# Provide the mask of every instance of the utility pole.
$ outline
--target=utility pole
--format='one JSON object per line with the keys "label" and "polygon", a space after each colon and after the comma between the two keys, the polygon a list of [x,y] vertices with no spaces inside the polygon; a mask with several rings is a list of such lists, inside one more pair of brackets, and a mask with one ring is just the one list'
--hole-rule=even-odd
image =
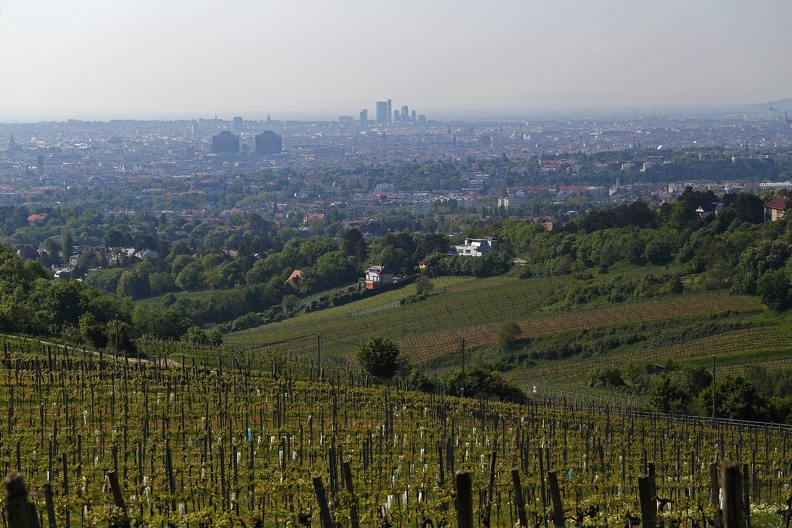
{"label": "utility pole", "polygon": [[461,370],[462,376],[460,393],[463,398],[465,395],[465,339],[462,337],[461,342],[462,363]]}
{"label": "utility pole", "polygon": [[715,428],[716,426],[716,383],[715,360],[715,356],[713,353],[712,360],[712,420],[712,427]]}
{"label": "utility pole", "polygon": [[317,333],[317,379],[321,381],[321,351],[320,342],[321,338],[319,333]]}

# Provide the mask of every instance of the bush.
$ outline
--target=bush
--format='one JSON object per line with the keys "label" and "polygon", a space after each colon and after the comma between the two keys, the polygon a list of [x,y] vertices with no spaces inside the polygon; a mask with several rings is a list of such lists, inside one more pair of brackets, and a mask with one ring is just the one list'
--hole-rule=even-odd
{"label": "bush", "polygon": [[367,341],[359,345],[356,355],[356,359],[362,368],[375,377],[387,381],[394,377],[404,362],[400,357],[400,350],[397,344],[389,337],[378,335],[372,335]]}
{"label": "bush", "polygon": [[590,387],[600,387],[612,389],[627,387],[623,378],[622,373],[617,367],[610,365],[602,365],[592,370],[589,374],[588,382]]}
{"label": "bush", "polygon": [[497,339],[498,345],[505,349],[510,349],[522,333],[521,329],[515,321],[509,320],[502,323],[498,332]]}

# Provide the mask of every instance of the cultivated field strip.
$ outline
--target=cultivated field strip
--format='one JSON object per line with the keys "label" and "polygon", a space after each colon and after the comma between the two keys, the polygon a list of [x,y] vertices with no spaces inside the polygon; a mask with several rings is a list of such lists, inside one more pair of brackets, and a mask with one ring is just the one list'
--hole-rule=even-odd
{"label": "cultivated field strip", "polygon": [[[538,396],[521,406],[471,398],[463,399],[363,386],[365,378],[357,370],[328,368],[325,381],[311,381],[312,365],[266,353],[224,358],[216,368],[160,361],[127,363],[78,351],[29,343],[25,348],[5,342],[0,365],[0,404],[8,412],[0,430],[0,467],[4,472],[21,471],[30,485],[39,511],[46,511],[42,484],[51,484],[56,526],[132,525],[202,527],[319,525],[319,510],[312,478],[322,478],[331,516],[342,526],[350,526],[355,515],[363,527],[433,525],[456,526],[453,475],[456,470],[472,472],[475,515],[487,511],[485,496],[491,478],[491,527],[516,525],[511,469],[520,472],[530,525],[542,524],[550,509],[545,478],[549,470],[558,474],[564,509],[574,518],[581,511],[593,512],[586,522],[594,526],[619,526],[626,511],[637,512],[637,477],[653,469],[658,495],[672,499],[672,509],[659,513],[664,520],[687,521],[713,515],[708,496],[711,460],[733,459],[748,465],[750,498],[757,514],[779,508],[788,495],[792,450],[790,430],[776,426],[723,423],[713,430],[708,420],[643,414]],[[108,486],[110,470],[119,478],[121,507]],[[166,346],[153,343],[141,353],[152,356]],[[352,481],[341,471],[344,461],[350,463]]]}
{"label": "cultivated field strip", "polygon": [[[522,331],[522,336],[527,338],[549,335],[565,331],[598,328],[621,324],[700,316],[707,316],[729,312],[749,312],[762,309],[762,305],[753,298],[720,294],[705,293],[652,299],[563,312],[537,312],[528,318],[517,321]],[[466,346],[476,346],[495,343],[499,325],[493,324],[484,326],[423,334],[401,340],[400,344],[407,355],[415,361],[423,361],[455,351],[460,347],[461,339],[465,339]]]}

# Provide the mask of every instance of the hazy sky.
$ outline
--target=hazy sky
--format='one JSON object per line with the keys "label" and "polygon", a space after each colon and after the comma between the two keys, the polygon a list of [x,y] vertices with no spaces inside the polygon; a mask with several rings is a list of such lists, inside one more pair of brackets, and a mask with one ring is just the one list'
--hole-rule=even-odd
{"label": "hazy sky", "polygon": [[250,117],[335,117],[368,108],[373,118],[375,101],[391,98],[395,109],[405,104],[427,115],[459,109],[526,109],[594,106],[758,103],[792,97],[792,0],[743,0],[477,0],[0,0],[0,120],[91,118]]}

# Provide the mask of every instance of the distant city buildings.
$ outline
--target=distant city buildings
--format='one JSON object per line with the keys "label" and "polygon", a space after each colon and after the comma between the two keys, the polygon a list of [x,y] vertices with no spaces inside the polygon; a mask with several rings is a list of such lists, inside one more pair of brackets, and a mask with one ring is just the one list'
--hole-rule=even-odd
{"label": "distant city buildings", "polygon": [[255,152],[258,154],[278,154],[282,152],[282,137],[271,131],[265,131],[255,136]]}
{"label": "distant city buildings", "polygon": [[237,133],[238,133],[242,132],[244,127],[243,124],[243,118],[238,116],[233,118],[233,131]]}
{"label": "distant city buildings", "polygon": [[360,120],[360,125],[363,126],[367,126],[368,122],[368,113],[367,109],[364,109],[360,111],[360,116],[359,114]]}
{"label": "distant city buildings", "polygon": [[[380,124],[403,123],[426,123],[426,117],[417,115],[415,110],[410,111],[409,105],[402,105],[400,109],[392,110],[392,102],[389,98],[387,101],[378,101],[376,104],[376,122]],[[361,123],[363,123],[363,112],[361,112]]]}
{"label": "distant city buildings", "polygon": [[212,141],[211,152],[218,154],[234,154],[239,152],[240,146],[239,137],[229,131],[224,131],[219,134],[212,136]]}
{"label": "distant city buildings", "polygon": [[378,101],[376,104],[376,122],[380,124],[388,124],[390,120],[388,116],[389,110],[389,101]]}
{"label": "distant city buildings", "polygon": [[499,197],[497,200],[497,204],[499,208],[502,207],[508,210],[511,209],[519,209],[523,202],[522,198],[517,196],[508,196],[504,197]]}

